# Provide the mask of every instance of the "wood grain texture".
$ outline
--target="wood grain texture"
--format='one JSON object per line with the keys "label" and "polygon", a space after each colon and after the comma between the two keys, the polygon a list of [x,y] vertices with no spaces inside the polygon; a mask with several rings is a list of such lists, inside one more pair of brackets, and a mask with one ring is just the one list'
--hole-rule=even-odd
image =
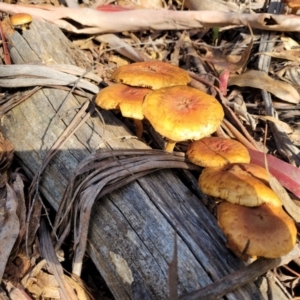
{"label": "wood grain texture", "polygon": [[[168,264],[172,259],[174,244],[174,234],[177,234],[178,248],[178,293],[182,295],[205,286],[240,268],[244,265],[225,248],[224,238],[218,227],[215,219],[209,212],[198,197],[183,182],[175,171],[164,170],[151,174],[104,197],[94,205],[89,235],[88,252],[110,288],[116,299],[166,299],[168,295]],[[1,119],[1,131],[14,144],[16,153],[24,170],[31,177],[37,172],[47,150],[56,140],[73,118],[79,106],[83,101],[80,97],[72,95],[64,102],[68,92],[52,88],[43,88],[26,101],[12,110]],[[104,126],[97,115],[88,120],[80,129],[65,145],[53,160],[43,176],[40,188],[44,197],[57,209],[68,181],[79,162],[85,157],[96,150],[104,148],[104,140],[114,149],[147,148],[145,144],[135,139],[125,138],[132,134],[110,112],[102,112],[106,125]],[[34,21],[30,29],[21,35],[17,32],[10,36],[10,52],[14,63],[58,63],[71,64],[90,69],[90,64],[83,54],[72,45],[56,26]],[[226,295],[226,299],[264,299],[258,288],[251,283]]]}

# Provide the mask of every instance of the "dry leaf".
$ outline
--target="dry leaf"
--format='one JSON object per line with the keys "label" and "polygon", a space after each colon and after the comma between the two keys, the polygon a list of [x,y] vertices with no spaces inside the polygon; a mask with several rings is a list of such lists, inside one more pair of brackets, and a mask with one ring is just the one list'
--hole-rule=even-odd
{"label": "dry leaf", "polygon": [[294,49],[290,50],[282,50],[279,52],[268,52],[258,53],[261,54],[268,55],[268,56],[281,59],[293,61],[299,63],[300,61],[299,54],[300,56],[300,50],[298,49]]}
{"label": "dry leaf", "polygon": [[229,80],[229,85],[235,85],[245,87],[249,86],[255,88],[265,90],[271,93],[280,99],[292,103],[299,103],[300,97],[296,89],[291,85],[285,82],[273,79],[264,72],[255,70],[251,70],[239,75],[232,75]]}
{"label": "dry leaf", "polygon": [[292,218],[298,223],[300,222],[300,206],[294,203],[284,188],[276,178],[277,177],[270,176],[269,178],[269,182],[270,186],[272,189],[274,191],[281,201],[285,209]]}
{"label": "dry leaf", "polygon": [[42,269],[34,278],[30,278],[29,282],[30,283],[26,285],[26,290],[27,290],[33,295],[35,299],[38,299],[43,296],[43,297],[56,299],[60,299],[59,287],[57,282],[54,276],[45,272]]}
{"label": "dry leaf", "polygon": [[18,200],[15,193],[9,184],[6,184],[7,195],[6,196],[5,206],[0,208],[0,229],[1,227],[0,234],[0,254],[1,258],[0,265],[0,279],[2,279],[7,262],[14,244],[18,236],[19,232],[19,221],[16,213],[18,202]]}
{"label": "dry leaf", "polygon": [[[73,86],[75,82],[77,86],[90,91],[94,93],[98,93],[99,89],[96,85],[86,80],[70,74],[56,70],[53,67],[44,65],[33,65],[35,64],[27,65],[0,65],[0,87],[24,87],[40,85],[69,85]],[[81,73],[83,76],[87,71],[83,69]],[[28,81],[28,76],[32,78]],[[78,67],[75,69],[80,69]],[[100,83],[102,80],[100,78]]]}
{"label": "dry leaf", "polygon": [[5,270],[5,279],[13,283],[14,284],[18,284],[26,273],[28,272],[31,266],[31,262],[29,258],[27,257],[25,253],[20,252],[16,257],[12,260],[10,255],[10,260]]}
{"label": "dry leaf", "polygon": [[[10,166],[13,160],[14,154],[14,148],[10,141],[9,141],[5,139],[4,138],[0,132],[0,174],[1,172],[2,176],[0,176],[5,178],[6,176],[4,175]],[[3,181],[0,185],[0,186],[4,186],[4,185]],[[1,181],[3,180],[2,178]]]}
{"label": "dry leaf", "polygon": [[266,121],[270,121],[276,124],[280,129],[282,131],[288,134],[294,133],[293,132],[294,130],[285,122],[281,121],[278,119],[274,117],[270,116],[255,116],[256,118],[261,119]]}
{"label": "dry leaf", "polygon": [[140,1],[134,0],[118,0],[117,2],[120,6],[138,9],[159,9],[163,8],[163,4],[162,0],[138,0]]}
{"label": "dry leaf", "polygon": [[242,12],[242,7],[231,1],[213,0],[208,1],[196,0],[184,0],[184,5],[188,8],[192,10],[207,11],[215,11],[213,10],[222,11],[237,11]]}
{"label": "dry leaf", "polygon": [[7,282],[6,285],[6,289],[8,293],[9,297],[10,300],[32,300],[32,299],[23,289],[13,285],[11,282]]}
{"label": "dry leaf", "polygon": [[205,56],[201,58],[214,64],[214,68],[221,73],[224,69],[231,72],[235,72],[239,71],[244,67],[248,60],[252,49],[253,43],[253,35],[251,27],[249,27],[250,32],[251,36],[250,41],[246,48],[241,54],[242,55],[236,55],[224,53],[219,49],[217,49],[213,48],[210,52],[207,47],[206,51],[207,51]]}
{"label": "dry leaf", "polygon": [[100,35],[94,38],[99,42],[109,44],[111,50],[114,50],[124,56],[136,62],[149,60],[149,58],[144,54],[135,49],[130,45],[117,36],[113,34],[103,34],[105,35]]}
{"label": "dry leaf", "polygon": [[127,65],[131,63],[127,60],[119,56],[115,55],[110,55],[109,57],[109,61],[112,62],[113,62],[118,66],[116,67]]}
{"label": "dry leaf", "polygon": [[299,48],[299,43],[295,41],[295,40],[290,37],[287,37],[283,36],[279,39],[282,41],[283,45],[286,50],[291,50],[297,48]]}
{"label": "dry leaf", "polygon": [[[94,9],[86,8],[73,8],[36,5],[29,5],[23,6],[19,5],[7,4],[0,1],[0,11],[10,14],[23,13],[28,13],[32,15],[34,19],[45,20],[56,24],[61,28],[68,31],[76,33],[94,34],[118,32],[131,31],[154,30],[168,30],[197,29],[230,25],[239,25],[243,26],[248,25],[252,28],[275,31],[291,31],[295,32],[300,31],[300,18],[283,15],[278,15],[265,13],[259,14],[253,14],[231,13],[215,11],[177,11],[161,9],[157,10],[141,9],[116,12],[101,12]],[[74,22],[78,25],[73,26]],[[34,26],[34,20],[31,25]]]}
{"label": "dry leaf", "polygon": [[[36,274],[34,278],[29,278],[29,284],[26,285],[26,289],[36,298],[34,299],[39,299],[40,297],[45,298],[61,299],[60,291],[59,290],[59,286],[55,278],[55,276],[46,272],[42,269]],[[82,285],[79,278],[77,278],[77,281],[70,277],[65,275],[64,278],[76,292],[77,298],[80,300],[90,300],[91,298],[85,290]]]}
{"label": "dry leaf", "polygon": [[[300,169],[273,156],[267,154],[266,156],[268,164],[268,168],[271,174],[277,178],[282,185],[298,197],[300,197]],[[265,154],[248,148],[250,155],[251,159],[251,163],[253,163],[265,167]]]}

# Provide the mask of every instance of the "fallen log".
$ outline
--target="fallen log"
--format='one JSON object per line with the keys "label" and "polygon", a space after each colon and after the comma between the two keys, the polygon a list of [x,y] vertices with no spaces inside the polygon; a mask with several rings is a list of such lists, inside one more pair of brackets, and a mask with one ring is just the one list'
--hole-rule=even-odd
{"label": "fallen log", "polygon": [[[245,266],[242,262],[226,249],[224,238],[217,225],[215,218],[206,208],[199,197],[181,180],[178,172],[163,170],[148,175],[115,191],[104,197],[94,205],[90,225],[87,251],[116,299],[167,299],[169,294],[168,277],[168,268],[173,258],[175,234],[177,240],[178,294],[182,295],[206,286]],[[21,165],[27,174],[31,178],[38,172],[47,151],[72,121],[85,98],[56,87],[42,87],[25,101],[12,109],[2,117],[1,128],[3,135],[13,143]],[[144,143],[132,137],[131,133],[112,113],[102,111],[103,123],[97,114],[88,119],[60,150],[50,163],[41,179],[39,188],[44,198],[57,210],[68,183],[79,163],[87,156],[99,149],[104,150],[107,146],[113,149],[149,149]],[[16,32],[8,36],[12,60],[16,64],[67,64],[79,66],[85,69],[91,68],[90,63],[83,53],[76,49],[56,26],[43,22],[33,21],[30,29],[22,33]],[[226,299],[264,299],[263,295],[254,283],[250,282],[226,294]]]}

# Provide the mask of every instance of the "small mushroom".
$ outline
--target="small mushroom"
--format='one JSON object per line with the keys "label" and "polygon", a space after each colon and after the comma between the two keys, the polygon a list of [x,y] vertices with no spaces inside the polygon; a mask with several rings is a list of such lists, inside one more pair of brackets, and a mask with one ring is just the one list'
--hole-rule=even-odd
{"label": "small mushroom", "polygon": [[292,218],[289,217],[282,208],[267,204],[263,204],[257,207],[248,207],[229,203],[225,201],[219,204],[217,213],[218,217],[218,223],[227,239],[227,247],[231,249],[235,254],[245,260],[249,259],[249,256],[253,257],[260,256],[268,258],[276,258],[285,255],[291,251],[296,244],[297,229]]}
{"label": "small mushroom", "polygon": [[144,62],[133,63],[129,65],[122,66],[116,69],[112,74],[111,79],[118,83],[122,83],[133,86],[137,86],[150,88],[154,90],[169,86],[182,85],[186,85],[192,80],[189,76],[186,71],[169,63],[158,61],[150,61]]}
{"label": "small mushroom", "polygon": [[291,7],[291,14],[297,14],[297,12],[300,8],[300,0],[282,0],[282,3],[286,4],[290,9]]}
{"label": "small mushroom", "polygon": [[11,25],[15,28],[19,28],[24,31],[29,28],[29,25],[32,21],[32,17],[30,14],[22,13],[17,13],[19,14],[12,15],[10,18]]}
{"label": "small mushroom", "polygon": [[282,206],[282,203],[274,191],[270,187],[268,184],[268,174],[265,169],[255,164],[240,163],[236,163],[223,166],[224,167],[205,168],[200,175],[198,183],[200,188],[204,193],[214,197],[220,198],[234,204],[238,204],[248,206],[258,206],[264,203],[268,203],[277,206]]}
{"label": "small mushroom", "polygon": [[142,119],[144,118],[143,114],[142,107],[143,100],[146,94],[147,94],[152,90],[145,88],[133,87],[122,84],[115,84],[102,89],[97,95],[95,101],[96,105],[106,110],[119,109],[123,117],[133,118],[136,128],[136,133],[137,137],[141,137],[143,132],[143,128]]}
{"label": "small mushroom", "polygon": [[200,166],[205,167],[221,167],[227,164],[234,163],[250,163],[250,156],[248,151],[246,147],[236,140],[219,137],[205,137],[197,141],[192,142],[188,147],[186,154],[189,160],[193,163]]}
{"label": "small mushroom", "polygon": [[176,142],[188,140],[198,140],[213,133],[219,126],[224,116],[223,108],[219,102],[213,97],[197,89],[186,86],[172,86],[153,91],[146,95],[143,104],[143,113],[145,117],[151,124],[157,132],[168,139],[165,151],[173,151]]}

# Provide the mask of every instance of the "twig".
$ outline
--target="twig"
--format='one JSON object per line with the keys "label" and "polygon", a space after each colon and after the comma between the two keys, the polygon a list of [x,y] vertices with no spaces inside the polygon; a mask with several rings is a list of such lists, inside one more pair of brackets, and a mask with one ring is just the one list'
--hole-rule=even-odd
{"label": "twig", "polygon": [[6,65],[11,65],[11,61],[9,52],[7,47],[7,43],[3,29],[1,21],[0,22],[0,35],[2,40],[3,48],[4,61]]}
{"label": "twig", "polygon": [[251,264],[223,278],[205,287],[196,291],[184,295],[178,298],[181,300],[213,300],[218,299],[230,292],[254,280],[258,277],[265,273],[269,270],[288,263],[290,261],[295,257],[299,257],[300,251],[298,244],[289,254],[285,256],[280,258],[272,259],[261,258],[257,260]]}

